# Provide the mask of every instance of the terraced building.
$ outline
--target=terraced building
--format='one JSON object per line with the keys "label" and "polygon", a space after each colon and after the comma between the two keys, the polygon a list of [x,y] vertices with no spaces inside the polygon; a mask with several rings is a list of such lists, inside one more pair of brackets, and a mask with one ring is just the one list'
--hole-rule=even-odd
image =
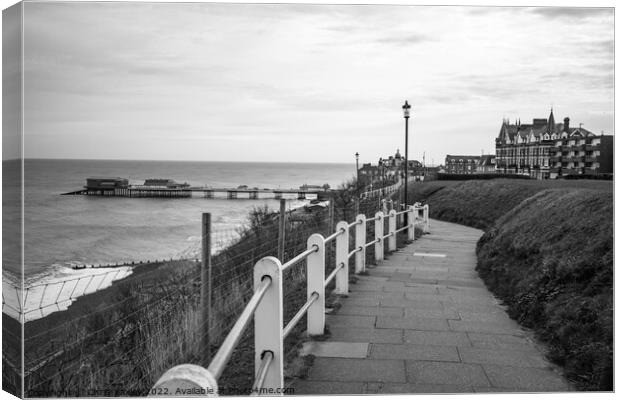
{"label": "terraced building", "polygon": [[552,109],[548,118],[534,118],[531,124],[523,124],[518,119],[513,125],[507,120],[502,121],[502,125],[496,141],[496,172],[512,174],[524,174],[539,179],[551,179],[565,175],[580,174],[588,174],[613,173],[613,136],[596,135],[580,126],[575,128],[571,127],[569,117],[564,118],[563,123],[556,123]]}

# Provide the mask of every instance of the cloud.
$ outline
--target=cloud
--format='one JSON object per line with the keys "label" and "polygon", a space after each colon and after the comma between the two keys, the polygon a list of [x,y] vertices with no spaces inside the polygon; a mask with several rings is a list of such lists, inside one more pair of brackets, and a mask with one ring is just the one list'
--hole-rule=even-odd
{"label": "cloud", "polygon": [[613,16],[613,8],[607,8],[569,7],[533,7],[528,9],[533,14],[552,19],[579,19],[593,17],[609,17]]}
{"label": "cloud", "polygon": [[401,35],[393,35],[381,37],[375,40],[378,44],[391,44],[403,46],[407,46],[421,43],[438,41],[438,39],[425,34],[415,33],[405,33]]}

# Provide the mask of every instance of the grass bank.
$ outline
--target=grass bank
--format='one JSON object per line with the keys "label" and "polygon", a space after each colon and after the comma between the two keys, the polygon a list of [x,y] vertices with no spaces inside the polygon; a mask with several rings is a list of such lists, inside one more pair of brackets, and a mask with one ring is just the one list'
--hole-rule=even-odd
{"label": "grass bank", "polygon": [[543,190],[552,189],[587,189],[610,193],[614,190],[612,182],[604,181],[552,180],[545,181],[531,180],[498,179],[494,180],[444,181],[433,181],[421,183],[414,183],[409,189],[409,201],[420,201],[429,204],[431,218],[457,223],[485,230],[493,226],[496,220],[511,210],[524,200]]}
{"label": "grass bank", "polygon": [[478,270],[490,290],[508,305],[510,315],[524,326],[532,328],[540,339],[548,344],[548,357],[563,367],[568,378],[581,390],[612,390],[613,333],[613,182],[589,181],[550,181],[494,180],[490,181],[439,181],[416,184],[409,193],[415,201],[424,201],[430,205],[431,217],[486,230],[477,246]]}

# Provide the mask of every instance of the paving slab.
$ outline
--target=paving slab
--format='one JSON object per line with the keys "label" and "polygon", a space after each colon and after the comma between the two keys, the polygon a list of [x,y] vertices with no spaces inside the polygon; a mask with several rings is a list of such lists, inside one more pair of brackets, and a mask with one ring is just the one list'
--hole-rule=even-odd
{"label": "paving slab", "polygon": [[428,361],[452,361],[456,362],[460,361],[459,355],[456,346],[450,346],[417,345],[413,344],[372,344],[370,352],[370,358],[375,359],[398,359]]}
{"label": "paving slab", "polygon": [[509,366],[485,365],[483,367],[493,387],[509,389],[513,389],[516,391],[568,391],[569,387],[564,379],[561,378],[558,373],[550,369],[530,368],[515,367]]}
{"label": "paving slab", "polygon": [[332,326],[364,327],[374,327],[375,323],[376,317],[372,316],[367,316],[337,315],[326,315],[325,321],[327,325]]}
{"label": "paving slab", "polygon": [[409,308],[405,308],[404,311],[405,318],[415,317],[422,318],[427,318],[450,319],[460,319],[459,313],[454,310],[450,309],[427,309]]}
{"label": "paving slab", "polygon": [[346,304],[339,309],[338,312],[339,315],[349,315],[372,316],[383,316],[402,317],[404,313],[404,309],[397,307],[387,307],[377,306],[373,307],[365,306],[350,305]]}
{"label": "paving slab", "polygon": [[298,379],[293,383],[294,393],[296,395],[309,395],[313,394],[317,395],[322,394],[326,395],[335,394],[340,394],[363,393],[366,391],[366,384],[363,382],[344,382],[326,381],[308,380]]}
{"label": "paving slab", "polygon": [[360,359],[326,358],[318,357],[314,361],[314,363],[309,372],[308,380],[330,381],[343,382],[406,382],[405,373],[405,362],[402,360],[382,360]]}
{"label": "paving slab", "polygon": [[443,319],[410,317],[406,318],[390,317],[377,317],[376,327],[381,328],[406,329],[433,331],[449,331],[448,320]]}
{"label": "paving slab", "polygon": [[[509,318],[504,307],[487,289],[475,270],[476,260],[475,248],[482,231],[433,220],[430,234],[399,250],[375,267],[368,268],[368,275],[360,276],[356,284],[350,284],[350,294],[339,299],[340,307],[336,307],[325,317],[329,330],[322,340],[304,344],[304,353],[315,356],[307,378],[293,383],[297,394],[463,393],[472,392],[503,392],[564,391],[572,388],[544,357],[544,349],[531,338],[531,333]],[[435,257],[428,254],[445,254],[445,257]]]}
{"label": "paving slab", "polygon": [[518,349],[508,350],[501,350],[484,348],[468,347],[458,348],[459,355],[464,363],[493,364],[519,367],[542,368],[548,367],[549,364],[540,353],[524,352]]}
{"label": "paving slab", "polygon": [[404,330],[404,342],[407,343],[425,345],[462,346],[471,346],[471,342],[466,333],[460,332],[430,331],[408,330]]}
{"label": "paving slab", "polygon": [[447,320],[448,324],[450,325],[450,329],[455,331],[470,332],[489,333],[518,334],[521,329],[510,324],[492,322],[474,321],[452,320]]}
{"label": "paving slab", "polygon": [[325,341],[318,342],[314,341],[310,341],[303,344],[300,354],[301,356],[312,355],[319,357],[353,358],[366,358],[369,351],[369,343],[361,343],[363,342],[355,343],[347,342]]}
{"label": "paving slab", "polygon": [[432,394],[438,393],[447,394],[470,393],[476,390],[470,386],[460,385],[419,384],[401,383],[378,383],[372,382],[367,384],[365,394],[398,394],[409,393]]}
{"label": "paving slab", "polygon": [[499,349],[518,349],[521,351],[531,351],[531,348],[538,352],[535,348],[535,344],[530,341],[525,335],[516,335],[494,334],[469,332],[467,335],[473,346],[482,348]]}
{"label": "paving slab", "polygon": [[328,340],[357,342],[378,343],[403,343],[403,330],[398,329],[361,328],[342,326],[330,327],[330,336]]}
{"label": "paving slab", "polygon": [[407,376],[407,380],[412,383],[433,384],[451,384],[483,387],[491,385],[481,365],[473,364],[443,362],[421,361],[406,361]]}

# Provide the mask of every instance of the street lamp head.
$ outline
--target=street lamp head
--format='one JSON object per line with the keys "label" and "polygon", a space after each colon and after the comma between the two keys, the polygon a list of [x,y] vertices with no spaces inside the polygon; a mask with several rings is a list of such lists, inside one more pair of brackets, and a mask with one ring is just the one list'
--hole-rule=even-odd
{"label": "street lamp head", "polygon": [[405,101],[405,103],[402,107],[404,115],[404,118],[409,118],[410,116],[410,111],[409,111],[411,107],[408,103],[408,101]]}
{"label": "street lamp head", "polygon": [[356,160],[360,159],[359,158],[359,154],[357,151],[355,154]]}

